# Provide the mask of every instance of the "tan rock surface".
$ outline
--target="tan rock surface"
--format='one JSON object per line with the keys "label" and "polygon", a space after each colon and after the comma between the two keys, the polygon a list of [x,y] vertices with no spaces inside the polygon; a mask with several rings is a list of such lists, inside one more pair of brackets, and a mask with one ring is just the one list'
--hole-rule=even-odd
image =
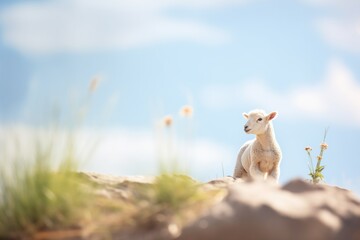
{"label": "tan rock surface", "polygon": [[[209,240],[216,239],[237,239],[300,240],[360,240],[360,200],[350,191],[335,187],[324,185],[313,185],[301,180],[293,180],[282,187],[264,182],[246,182],[235,184],[228,184],[228,194],[221,202],[215,205],[195,221],[184,228],[178,240],[197,239],[205,239]],[[224,182],[229,182],[229,179],[224,179]]]}
{"label": "tan rock surface", "polygon": [[[352,192],[338,187],[321,184],[314,185],[299,179],[293,180],[282,186],[273,183],[258,181],[245,181],[227,176],[202,185],[204,191],[211,191],[222,188],[221,197],[208,206],[202,212],[194,211],[194,218],[183,226],[179,226],[170,222],[164,222],[148,228],[138,227],[129,232],[119,230],[112,233],[112,239],[135,239],[158,240],[163,239],[192,240],[270,240],[360,240],[360,199]],[[98,186],[96,194],[114,200],[118,199],[130,203],[141,196],[142,192],[153,184],[155,178],[138,176],[132,177],[121,177],[105,175],[94,173],[81,173]]]}

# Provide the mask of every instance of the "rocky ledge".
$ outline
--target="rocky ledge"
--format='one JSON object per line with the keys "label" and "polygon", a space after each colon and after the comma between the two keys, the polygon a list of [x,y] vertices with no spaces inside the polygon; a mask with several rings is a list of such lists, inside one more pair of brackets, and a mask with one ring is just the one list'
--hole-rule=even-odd
{"label": "rocky ledge", "polygon": [[[360,240],[360,200],[355,194],[348,190],[322,184],[314,185],[299,179],[293,180],[282,186],[266,182],[233,180],[230,176],[222,179],[213,180],[200,186],[205,189],[220,189],[223,193],[219,199],[198,213],[182,226],[174,229],[170,225],[166,228],[169,232],[165,233],[156,228],[148,228],[140,230],[136,233],[128,234],[117,233],[113,235],[113,239],[173,239],[184,240],[197,239],[216,240],[220,239],[285,240],[346,240]],[[87,177],[99,185],[106,186],[99,190],[98,194],[112,198],[118,198],[125,199],[134,194],[128,186],[132,184],[141,185],[151,185],[155,178],[135,177],[114,177],[103,175],[86,173]]]}
{"label": "rocky ledge", "polygon": [[298,179],[289,182],[282,187],[263,182],[245,182],[237,184],[231,184],[226,187],[228,191],[226,197],[193,222],[183,229],[179,239],[229,239],[242,239],[295,240],[312,239],[316,240],[347,239],[360,239],[360,201],[352,192],[341,188],[324,185],[313,185]]}

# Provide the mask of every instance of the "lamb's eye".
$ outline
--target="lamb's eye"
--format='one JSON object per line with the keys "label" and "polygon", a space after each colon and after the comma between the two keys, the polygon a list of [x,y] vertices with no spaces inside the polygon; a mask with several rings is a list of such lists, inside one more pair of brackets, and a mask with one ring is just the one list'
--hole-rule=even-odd
{"label": "lamb's eye", "polygon": [[257,120],[259,122],[263,120],[264,119],[260,118]]}

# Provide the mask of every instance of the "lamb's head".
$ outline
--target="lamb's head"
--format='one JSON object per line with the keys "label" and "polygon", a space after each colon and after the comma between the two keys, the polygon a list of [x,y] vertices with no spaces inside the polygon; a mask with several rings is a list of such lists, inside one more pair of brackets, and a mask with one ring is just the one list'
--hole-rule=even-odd
{"label": "lamb's head", "polygon": [[277,112],[272,112],[268,114],[267,114],[262,110],[254,110],[248,113],[243,113],[243,115],[247,121],[245,125],[244,126],[244,131],[249,134],[261,134],[265,133],[269,126],[271,121],[277,116]]}

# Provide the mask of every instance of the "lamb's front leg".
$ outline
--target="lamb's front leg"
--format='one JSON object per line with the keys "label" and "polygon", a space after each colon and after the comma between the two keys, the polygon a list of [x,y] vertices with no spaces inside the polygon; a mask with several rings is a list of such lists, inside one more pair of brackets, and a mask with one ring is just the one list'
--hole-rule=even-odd
{"label": "lamb's front leg", "polygon": [[278,182],[278,181],[280,174],[280,170],[279,163],[276,163],[273,168],[269,175],[269,178],[277,182]]}
{"label": "lamb's front leg", "polygon": [[259,167],[260,163],[258,162],[252,162],[250,166],[249,172],[250,170],[250,176],[254,179],[258,180],[259,179],[264,180],[265,175],[266,174],[262,172]]}

